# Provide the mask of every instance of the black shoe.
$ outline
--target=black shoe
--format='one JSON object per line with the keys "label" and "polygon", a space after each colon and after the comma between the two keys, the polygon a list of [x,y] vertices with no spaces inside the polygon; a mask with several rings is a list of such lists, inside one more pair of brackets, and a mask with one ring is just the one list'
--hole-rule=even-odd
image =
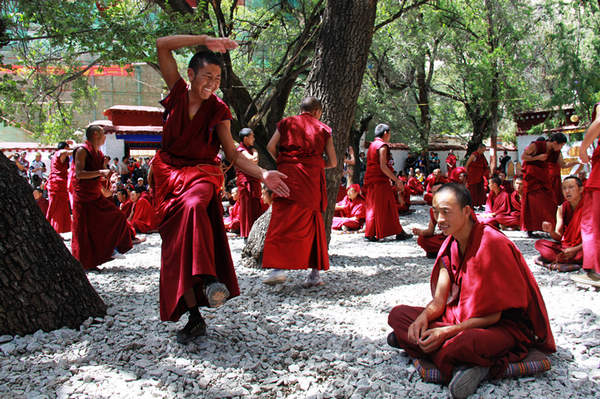
{"label": "black shoe", "polygon": [[396,337],[394,333],[395,332],[392,332],[388,334],[387,338],[387,342],[389,346],[396,348],[400,348]]}
{"label": "black shoe", "polygon": [[537,235],[532,231],[527,231],[527,237],[530,238],[537,238]]}
{"label": "black shoe", "polygon": [[427,258],[430,259],[436,259],[437,257],[437,253],[435,252],[427,252],[426,255]]}
{"label": "black shoe", "polygon": [[413,237],[411,236],[413,235],[403,232],[399,234],[397,234],[395,239],[401,241],[407,240]]}
{"label": "black shoe", "polygon": [[181,344],[186,344],[198,337],[206,335],[206,324],[203,318],[200,316],[199,318],[195,317],[191,317],[185,327],[177,332],[177,342]]}
{"label": "black shoe", "polygon": [[379,240],[376,237],[372,236],[368,236],[364,238],[366,239],[365,240],[372,242],[376,242]]}

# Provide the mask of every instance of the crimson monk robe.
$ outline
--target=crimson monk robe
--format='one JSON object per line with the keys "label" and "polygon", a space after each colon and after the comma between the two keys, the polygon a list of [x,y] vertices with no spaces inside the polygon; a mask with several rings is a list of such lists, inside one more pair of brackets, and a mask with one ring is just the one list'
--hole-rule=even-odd
{"label": "crimson monk robe", "polygon": [[271,218],[264,244],[263,267],[277,269],[306,269],[329,270],[329,262],[325,227],[322,215],[327,205],[327,198],[324,169],[325,165],[323,157],[327,141],[331,138],[331,128],[320,121],[308,112],[304,112],[299,115],[289,117],[280,121],[277,126],[280,136],[277,160],[277,170],[287,176],[286,183],[290,190],[290,195],[286,198],[274,195]]}
{"label": "crimson monk robe", "polygon": [[563,225],[563,234],[560,242],[543,239],[536,241],[535,246],[541,256],[543,261],[551,263],[560,263],[581,264],[583,260],[583,251],[579,250],[572,256],[565,256],[563,249],[575,247],[582,244],[581,229],[581,223],[583,208],[583,201],[581,199],[574,210],[569,201],[564,201],[561,206]]}
{"label": "crimson monk robe", "polygon": [[[112,259],[115,248],[119,253],[124,253],[132,248],[132,241],[134,237],[124,215],[116,206],[112,200],[104,196],[101,189],[103,184],[100,178],[82,179],[75,177],[73,183],[74,198],[72,232],[72,252],[74,257],[79,260],[85,269],[94,269],[98,266]],[[74,160],[78,151],[86,151],[84,171],[97,171],[104,168],[104,156],[102,152],[94,149],[90,142],[86,141],[82,146],[73,151]]]}
{"label": "crimson monk robe", "polygon": [[485,204],[486,200],[485,178],[489,177],[489,165],[483,153],[477,151],[473,153],[474,155],[474,160],[466,166],[467,178],[467,186],[472,198],[474,206],[480,206]]}
{"label": "crimson monk robe", "polygon": [[50,172],[47,184],[49,203],[46,218],[55,230],[59,233],[71,232],[71,215],[68,188],[69,162],[69,156],[63,156],[64,160],[61,160],[60,151],[57,151],[53,157],[51,163]]}
{"label": "crimson monk robe", "polygon": [[[239,214],[239,226],[240,236],[246,238],[248,236],[253,224],[263,212],[261,201],[261,185],[259,180],[245,173],[236,167],[236,182],[238,189]],[[242,141],[237,148],[237,152],[247,152],[252,155],[257,150],[247,147]]]}
{"label": "crimson monk robe", "polygon": [[[187,310],[183,296],[186,291],[201,283],[202,276],[213,276],[226,286],[232,298],[240,293],[223,222],[222,206],[218,194],[224,179],[217,160],[220,144],[215,128],[218,123],[232,118],[229,107],[213,93],[202,102],[197,112],[190,119],[188,89],[185,81],[180,77],[173,86],[167,97],[160,102],[165,107],[162,146],[151,162],[151,183],[159,224],[158,228],[162,239],[160,289],[160,310],[161,320],[177,321]],[[204,290],[195,290],[196,298],[200,306],[209,306]]]}

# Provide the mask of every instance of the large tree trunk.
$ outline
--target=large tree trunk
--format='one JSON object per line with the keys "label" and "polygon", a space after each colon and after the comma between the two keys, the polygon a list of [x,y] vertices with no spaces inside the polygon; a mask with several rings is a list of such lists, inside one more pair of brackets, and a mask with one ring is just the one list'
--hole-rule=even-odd
{"label": "large tree trunk", "polygon": [[[352,129],[350,137],[350,146],[353,148],[355,156],[355,163],[353,166],[353,183],[360,184],[361,163],[359,155],[361,150],[360,147],[360,141],[363,135],[367,132],[369,124],[373,117],[373,114],[369,114],[361,119],[359,129]],[[366,158],[365,156],[364,162],[366,162]]]}
{"label": "large tree trunk", "polygon": [[90,284],[81,265],[70,253],[63,241],[46,220],[33,198],[31,188],[23,178],[18,175],[16,166],[0,152],[0,334],[21,335],[32,333],[40,329],[48,331],[64,327],[76,328],[90,316],[103,316],[106,311],[106,306]]}
{"label": "large tree trunk", "polygon": [[349,134],[354,121],[356,107],[368,56],[368,52],[371,45],[377,5],[377,0],[328,0],[324,13],[322,26],[317,40],[315,53],[306,91],[306,95],[312,95],[322,100],[324,111],[322,120],[332,128],[338,164],[336,168],[328,170],[326,174],[327,185],[328,205],[324,218],[327,235],[329,242],[332,220],[336,197],[342,174],[342,163],[348,144]]}

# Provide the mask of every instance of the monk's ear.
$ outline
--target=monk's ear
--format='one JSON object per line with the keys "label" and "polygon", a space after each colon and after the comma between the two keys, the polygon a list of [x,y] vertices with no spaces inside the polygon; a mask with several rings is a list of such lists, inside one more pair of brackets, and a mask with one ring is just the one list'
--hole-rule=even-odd
{"label": "monk's ear", "polygon": [[473,215],[473,210],[471,206],[468,205],[463,208],[463,216],[468,219],[469,218]]}
{"label": "monk's ear", "polygon": [[192,68],[188,68],[187,71],[188,78],[191,83],[193,81],[195,77],[195,73],[193,69]]}

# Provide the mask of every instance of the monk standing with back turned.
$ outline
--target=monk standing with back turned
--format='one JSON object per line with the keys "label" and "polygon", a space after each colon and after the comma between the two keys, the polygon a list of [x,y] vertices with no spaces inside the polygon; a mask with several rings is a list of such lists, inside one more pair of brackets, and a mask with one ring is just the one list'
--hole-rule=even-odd
{"label": "monk standing with back turned", "polygon": [[[316,97],[307,97],[302,100],[300,108],[302,114],[283,119],[278,123],[276,131],[267,145],[268,152],[277,160],[277,169],[288,176],[287,183],[290,189],[290,197],[275,196],[272,206],[272,214],[264,244],[263,267],[274,269],[263,282],[272,285],[284,282],[287,278],[284,269],[312,269],[303,286],[308,287],[322,285],[319,270],[328,270],[329,262],[324,224],[322,213],[327,205],[327,200],[324,169],[336,167],[337,161],[330,127],[320,121],[323,112],[321,103]],[[325,153],[327,160],[322,157]]]}

